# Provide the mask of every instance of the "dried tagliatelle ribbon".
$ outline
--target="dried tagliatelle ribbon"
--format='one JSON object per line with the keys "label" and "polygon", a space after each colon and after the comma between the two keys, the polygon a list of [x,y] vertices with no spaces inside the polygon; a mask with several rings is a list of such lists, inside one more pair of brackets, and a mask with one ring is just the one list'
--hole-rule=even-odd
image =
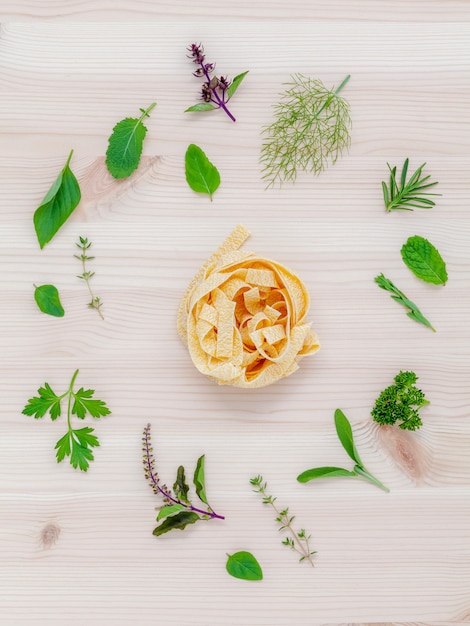
{"label": "dried tagliatelle ribbon", "polygon": [[239,225],[204,265],[191,282],[181,302],[177,322],[179,335],[187,345],[192,359],[198,370],[219,383],[248,388],[255,388],[265,386],[291,374],[298,369],[298,360],[319,350],[317,337],[306,320],[309,304],[309,296],[305,286],[297,276],[283,265],[239,249],[250,234],[246,229]]}

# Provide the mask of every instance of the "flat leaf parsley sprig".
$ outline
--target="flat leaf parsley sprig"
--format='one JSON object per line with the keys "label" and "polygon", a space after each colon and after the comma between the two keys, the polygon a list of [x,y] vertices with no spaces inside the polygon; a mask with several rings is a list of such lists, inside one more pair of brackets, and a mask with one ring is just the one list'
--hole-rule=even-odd
{"label": "flat leaf parsley sprig", "polygon": [[84,419],[87,413],[97,419],[111,413],[103,400],[93,399],[94,390],[81,387],[78,391],[74,391],[74,386],[79,370],[77,369],[73,375],[68,390],[61,395],[57,395],[47,382],[37,390],[40,395],[30,399],[21,413],[39,419],[49,413],[51,420],[55,421],[62,414],[61,403],[63,399],[67,399],[67,432],[55,445],[57,462],[61,462],[66,457],[70,457],[70,462],[72,466],[86,472],[89,466],[89,461],[95,460],[91,448],[100,446],[97,436],[93,435],[94,429],[89,427],[78,429],[73,428],[71,422],[72,415],[76,415],[80,419]]}

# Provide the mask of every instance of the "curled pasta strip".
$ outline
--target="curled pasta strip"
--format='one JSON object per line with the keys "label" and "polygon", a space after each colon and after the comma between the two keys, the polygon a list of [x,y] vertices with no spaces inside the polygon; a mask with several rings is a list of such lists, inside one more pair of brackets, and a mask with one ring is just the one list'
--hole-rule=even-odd
{"label": "curled pasta strip", "polygon": [[226,384],[247,388],[263,387],[291,374],[298,369],[298,362],[302,357],[316,352],[320,348],[317,337],[306,320],[309,304],[309,295],[302,281],[283,265],[239,249],[250,234],[243,226],[238,226],[195,276],[182,299],[178,315],[178,332],[187,345],[192,359],[198,370],[220,384]]}

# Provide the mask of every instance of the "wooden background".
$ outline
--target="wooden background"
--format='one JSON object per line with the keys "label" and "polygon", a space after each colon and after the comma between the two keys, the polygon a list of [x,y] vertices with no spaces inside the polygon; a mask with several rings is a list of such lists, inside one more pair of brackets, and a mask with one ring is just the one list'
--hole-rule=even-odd
{"label": "wooden background", "polygon": [[[0,40],[0,202],[2,226],[0,336],[0,623],[5,626],[31,625],[300,626],[383,623],[440,625],[470,623],[470,457],[469,390],[470,4],[464,1],[275,1],[199,2],[2,0]],[[192,275],[239,222],[253,233],[245,248],[288,265],[302,277],[312,297],[310,318],[323,346],[293,376],[256,392],[217,386],[199,374],[175,331],[177,306]],[[260,129],[269,122],[283,84],[294,71],[313,76],[332,86],[351,73],[344,95],[350,101],[353,123],[351,152],[321,176],[300,175],[296,184],[266,191],[259,172]],[[113,413],[94,425],[102,444],[87,475],[55,461],[53,445],[64,432],[65,421],[35,420],[20,414],[25,403],[45,381],[64,392],[76,368],[80,385],[93,387]],[[171,484],[179,463],[192,473],[198,455],[206,453],[207,488],[212,506],[227,517],[158,538],[152,536],[158,502],[144,480],[141,464],[141,431],[151,422],[160,475]],[[423,412],[424,427],[410,436],[387,436],[371,422],[370,410],[377,395],[400,369],[413,369],[431,403]],[[199,88],[184,48],[199,40],[222,74],[251,71],[233,101],[234,125],[221,111],[199,116],[182,112],[197,100]],[[380,185],[390,163],[400,165],[407,156],[413,169],[425,161],[441,195],[434,210],[385,214]],[[72,167],[82,187],[83,200],[66,225],[42,252],[37,243],[31,217],[73,148]],[[118,184],[107,174],[103,159],[113,124],[155,101],[141,167],[131,178]],[[300,470],[326,464],[349,464],[334,432],[333,413],[338,406],[349,416],[363,461],[392,491],[387,494],[364,482],[332,479],[300,486],[295,479]],[[270,489],[312,535],[317,567],[301,564],[283,545],[271,512],[250,489],[249,477],[262,473]],[[415,233],[431,239],[448,263],[449,281],[444,288],[422,283],[401,263],[400,246]],[[189,190],[184,178],[184,154],[189,143],[199,144],[220,170],[222,182],[212,201]],[[102,297],[105,321],[86,307],[87,295],[74,254],[79,234],[93,241],[96,294]],[[382,271],[419,305],[438,333],[416,324],[372,280]],[[254,584],[232,578],[225,573],[226,552],[253,551],[264,569],[265,580]],[[40,314],[33,300],[33,284],[54,283],[60,290],[66,314],[61,320]]]}

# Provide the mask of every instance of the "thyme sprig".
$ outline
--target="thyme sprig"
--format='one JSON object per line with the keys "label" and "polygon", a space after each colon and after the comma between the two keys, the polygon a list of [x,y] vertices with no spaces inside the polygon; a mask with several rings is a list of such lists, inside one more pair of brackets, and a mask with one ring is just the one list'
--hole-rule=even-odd
{"label": "thyme sprig", "polygon": [[102,302],[100,298],[95,296],[92,290],[90,283],[91,278],[95,275],[95,272],[88,271],[86,267],[86,262],[94,259],[95,257],[87,255],[87,251],[91,246],[93,242],[88,242],[88,239],[80,236],[79,241],[76,245],[82,252],[80,255],[75,255],[73,256],[82,262],[83,273],[76,277],[85,281],[92,300],[88,303],[88,307],[96,309],[103,321],[104,317],[101,311]]}
{"label": "thyme sprig", "polygon": [[285,182],[295,182],[298,171],[312,172],[316,175],[323,171],[329,163],[334,164],[344,151],[349,148],[351,122],[348,102],[338,95],[350,79],[349,74],[335,90],[328,90],[320,80],[295,73],[285,92],[281,94],[279,103],[274,106],[276,121],[263,129],[262,136],[266,139],[262,147],[260,160],[263,170],[263,179],[268,181],[268,187]]}
{"label": "thyme sprig", "polygon": [[406,180],[409,164],[409,160],[407,157],[403,165],[399,184],[396,179],[397,171],[397,166],[392,167],[387,163],[390,173],[389,183],[388,188],[385,181],[382,181],[382,187],[385,207],[387,212],[394,210],[405,210],[412,211],[416,208],[429,209],[435,205],[435,201],[423,196],[438,196],[442,194],[431,193],[424,191],[438,184],[438,181],[429,183],[430,175],[422,176],[423,169],[427,163],[424,163],[416,170],[408,180]]}
{"label": "thyme sprig", "polygon": [[276,513],[275,521],[280,525],[279,531],[285,531],[290,533],[291,537],[286,536],[281,543],[300,555],[300,562],[308,560],[313,567],[314,565],[312,557],[316,552],[310,550],[309,540],[312,536],[307,534],[304,528],[297,531],[293,528],[293,524],[295,517],[290,514],[288,507],[281,510],[276,506],[275,502],[277,498],[267,494],[267,482],[264,481],[262,475],[250,479],[250,484],[255,487],[254,492],[259,493],[263,496],[262,504],[270,505]]}

